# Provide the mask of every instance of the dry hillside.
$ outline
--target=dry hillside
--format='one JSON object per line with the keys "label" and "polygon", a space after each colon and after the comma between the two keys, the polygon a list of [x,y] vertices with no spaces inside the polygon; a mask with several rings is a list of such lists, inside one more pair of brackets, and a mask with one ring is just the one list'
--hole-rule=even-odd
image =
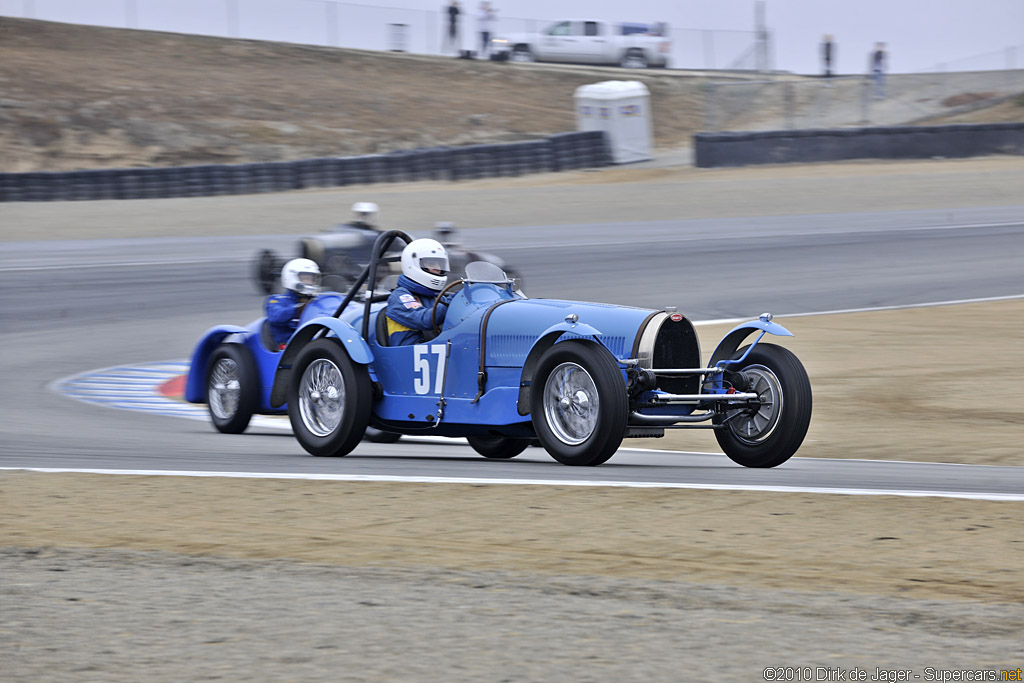
{"label": "dry hillside", "polygon": [[[513,64],[84,26],[0,17],[0,172],[290,160],[320,156],[343,156],[410,148],[530,139],[574,129],[573,92],[578,86],[612,78],[642,79],[651,91],[656,146],[686,147],[703,121],[702,88],[707,77],[757,79],[756,74],[610,70],[573,66]],[[1024,120],[1021,99],[948,121]],[[745,99],[741,104],[751,121],[779,115],[779,111],[759,110]],[[860,116],[859,88],[853,87],[849,106]]]}
{"label": "dry hillside", "polygon": [[[536,65],[509,64],[118,29],[0,18],[0,171],[16,171],[221,162],[268,161],[388,151],[392,149],[517,140],[576,129],[571,102],[575,87],[609,78],[607,72]],[[629,74],[645,81],[653,93],[658,145],[685,145],[699,120],[698,81],[654,72]]]}

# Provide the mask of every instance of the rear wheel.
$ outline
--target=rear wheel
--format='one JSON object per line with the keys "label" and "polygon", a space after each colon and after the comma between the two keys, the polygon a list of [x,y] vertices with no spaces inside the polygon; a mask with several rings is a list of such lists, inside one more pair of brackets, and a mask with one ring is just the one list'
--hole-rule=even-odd
{"label": "rear wheel", "polygon": [[[724,411],[714,418],[715,423],[723,427],[715,430],[716,437],[725,454],[735,462],[746,467],[763,468],[775,467],[789,459],[799,448],[808,430],[812,409],[812,393],[807,373],[797,357],[786,348],[766,343],[755,346],[741,367],[729,369],[741,371],[748,383],[742,390],[759,394],[760,402],[755,406]],[[748,347],[738,350],[736,357],[741,357]]]}
{"label": "rear wheel", "polygon": [[495,459],[510,459],[522,453],[530,444],[531,440],[501,437],[487,437],[475,436],[466,438],[470,446],[479,454],[486,458]]}
{"label": "rear wheel", "polygon": [[288,395],[288,414],[295,436],[305,450],[315,456],[343,456],[349,453],[363,437],[368,423],[372,401],[372,387],[367,368],[352,361],[336,340],[327,338],[312,342],[300,352],[293,366]]}
{"label": "rear wheel", "polygon": [[542,356],[533,379],[531,402],[532,420],[538,439],[553,458],[566,465],[595,466],[607,461],[616,451],[624,436],[628,414],[628,399],[621,370],[608,350],[594,342],[566,341],[554,345]]}
{"label": "rear wheel", "polygon": [[254,360],[246,348],[238,344],[222,344],[211,356],[207,365],[206,380],[206,403],[213,423],[218,432],[235,434],[244,432],[258,406],[259,380]]}
{"label": "rear wheel", "polygon": [[626,51],[620,62],[620,66],[627,68],[646,68],[648,65],[648,61],[642,49],[633,48]]}

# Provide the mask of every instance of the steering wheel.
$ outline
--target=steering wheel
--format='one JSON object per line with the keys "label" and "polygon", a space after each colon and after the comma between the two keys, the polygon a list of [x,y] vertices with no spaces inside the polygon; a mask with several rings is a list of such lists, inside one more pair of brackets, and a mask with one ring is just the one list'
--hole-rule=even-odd
{"label": "steering wheel", "polygon": [[460,279],[450,283],[439,293],[434,302],[431,311],[431,322],[433,331],[435,335],[440,334],[440,329],[437,323],[437,308],[444,295],[457,286],[461,287],[465,283]]}

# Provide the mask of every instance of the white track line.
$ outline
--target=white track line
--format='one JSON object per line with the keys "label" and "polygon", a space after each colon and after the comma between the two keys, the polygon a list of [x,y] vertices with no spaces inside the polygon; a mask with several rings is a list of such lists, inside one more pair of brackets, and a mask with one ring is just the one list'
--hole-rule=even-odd
{"label": "white track line", "polygon": [[1008,494],[988,493],[869,489],[705,484],[583,480],[507,479],[441,477],[369,475],[311,473],[206,472],[202,471],[144,470],[58,468],[16,468],[0,467],[0,471],[26,471],[46,473],[72,473],[141,476],[212,477],[225,478],[352,482],[422,483],[486,485],[526,485],[541,486],[639,488],[677,489],[790,493],[830,494],[868,496],[928,497],[1017,502],[1024,501],[1024,494]]}

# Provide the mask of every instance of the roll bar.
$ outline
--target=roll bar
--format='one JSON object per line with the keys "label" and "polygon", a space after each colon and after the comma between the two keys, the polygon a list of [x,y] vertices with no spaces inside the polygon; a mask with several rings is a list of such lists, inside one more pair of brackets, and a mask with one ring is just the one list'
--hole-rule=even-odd
{"label": "roll bar", "polygon": [[[367,293],[372,293],[376,280],[377,266],[379,262],[385,259],[384,255],[391,246],[395,239],[401,239],[407,246],[413,239],[404,231],[390,230],[380,234],[375,241],[371,253],[370,261],[363,271],[353,284],[332,317],[337,318],[353,300],[360,289],[369,282]],[[372,301],[372,297],[368,295],[365,299],[365,307],[361,332],[364,340],[369,338],[369,320]]]}

